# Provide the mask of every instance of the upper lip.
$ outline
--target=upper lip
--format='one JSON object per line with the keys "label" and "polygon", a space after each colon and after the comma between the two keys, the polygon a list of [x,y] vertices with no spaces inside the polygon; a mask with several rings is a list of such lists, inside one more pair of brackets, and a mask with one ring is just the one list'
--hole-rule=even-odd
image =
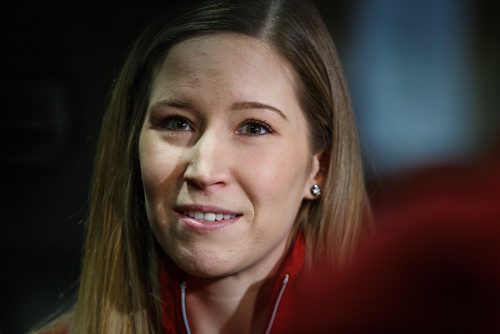
{"label": "upper lip", "polygon": [[183,212],[192,211],[200,211],[206,213],[217,213],[235,215],[240,215],[239,213],[226,209],[214,206],[207,205],[189,204],[187,205],[178,205],[174,207],[174,210],[181,213]]}

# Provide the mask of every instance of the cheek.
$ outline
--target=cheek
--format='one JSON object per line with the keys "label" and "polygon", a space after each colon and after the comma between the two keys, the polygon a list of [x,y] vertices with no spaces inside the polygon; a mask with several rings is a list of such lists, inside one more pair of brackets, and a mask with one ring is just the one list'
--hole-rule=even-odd
{"label": "cheek", "polygon": [[140,139],[139,146],[139,153],[141,173],[142,180],[147,202],[155,202],[161,200],[167,189],[172,189],[176,179],[177,163],[179,159],[179,153],[174,149],[169,148],[168,145],[157,138],[143,134]]}
{"label": "cheek", "polygon": [[280,209],[295,210],[300,204],[302,199],[304,186],[309,174],[307,147],[298,142],[296,146],[291,144],[271,150],[269,147],[265,152],[260,152],[259,158],[253,162],[242,163],[246,172],[245,182],[254,202],[262,208],[266,208],[271,210]]}

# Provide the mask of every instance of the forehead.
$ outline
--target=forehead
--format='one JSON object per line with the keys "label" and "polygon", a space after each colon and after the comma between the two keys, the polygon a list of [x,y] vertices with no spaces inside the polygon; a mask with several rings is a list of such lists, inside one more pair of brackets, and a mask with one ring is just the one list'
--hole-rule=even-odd
{"label": "forehead", "polygon": [[153,79],[153,87],[152,98],[164,90],[179,92],[195,89],[210,87],[212,91],[218,91],[213,85],[226,89],[231,88],[234,94],[239,94],[243,96],[257,94],[262,98],[276,98],[276,95],[284,95],[295,100],[295,75],[293,69],[286,60],[282,57],[267,43],[259,39],[236,33],[218,33],[193,37],[174,45],[165,58]]}

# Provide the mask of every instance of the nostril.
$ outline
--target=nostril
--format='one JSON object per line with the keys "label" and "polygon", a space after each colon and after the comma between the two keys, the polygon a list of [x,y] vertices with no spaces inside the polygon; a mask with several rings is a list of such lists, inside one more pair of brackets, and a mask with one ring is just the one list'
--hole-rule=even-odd
{"label": "nostril", "polygon": [[206,183],[203,182],[198,179],[194,179],[187,177],[186,178],[186,182],[189,188],[193,188],[197,190],[201,190],[206,187]]}
{"label": "nostril", "polygon": [[223,181],[210,181],[206,179],[195,178],[191,178],[187,177],[185,181],[189,189],[200,191],[204,191],[208,189],[208,188],[213,189],[217,189],[224,186],[226,183]]}

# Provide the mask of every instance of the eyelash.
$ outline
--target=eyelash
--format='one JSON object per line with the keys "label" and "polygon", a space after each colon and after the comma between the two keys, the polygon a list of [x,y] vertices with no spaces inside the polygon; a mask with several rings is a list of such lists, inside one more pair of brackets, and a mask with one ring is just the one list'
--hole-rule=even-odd
{"label": "eyelash", "polygon": [[[246,119],[238,129],[238,133],[248,136],[259,136],[273,133],[274,131],[270,124],[264,121],[255,119],[248,119],[247,121]],[[257,125],[263,128],[266,132],[267,133],[259,134],[253,134],[243,133],[239,130],[245,126],[253,125]]]}
{"label": "eyelash", "polygon": [[[174,114],[167,116],[163,118],[158,122],[158,126],[165,129],[169,131],[181,132],[182,131],[188,131],[193,129],[193,125],[192,124],[187,118],[180,115]],[[178,121],[185,122],[187,126],[191,129],[185,129],[171,128],[170,129],[168,124],[171,122],[180,122]]]}
{"label": "eyelash", "polygon": [[[270,124],[265,121],[261,120],[253,119],[246,119],[238,128],[237,133],[247,136],[259,136],[274,133],[274,130]],[[183,116],[177,114],[174,114],[163,117],[156,125],[169,131],[179,132],[192,130],[194,128],[190,120]],[[245,133],[240,130],[244,127],[251,125],[256,125],[263,128],[266,133],[253,134],[249,133]],[[169,122],[180,122],[185,122],[190,129],[180,129],[169,126]]]}

